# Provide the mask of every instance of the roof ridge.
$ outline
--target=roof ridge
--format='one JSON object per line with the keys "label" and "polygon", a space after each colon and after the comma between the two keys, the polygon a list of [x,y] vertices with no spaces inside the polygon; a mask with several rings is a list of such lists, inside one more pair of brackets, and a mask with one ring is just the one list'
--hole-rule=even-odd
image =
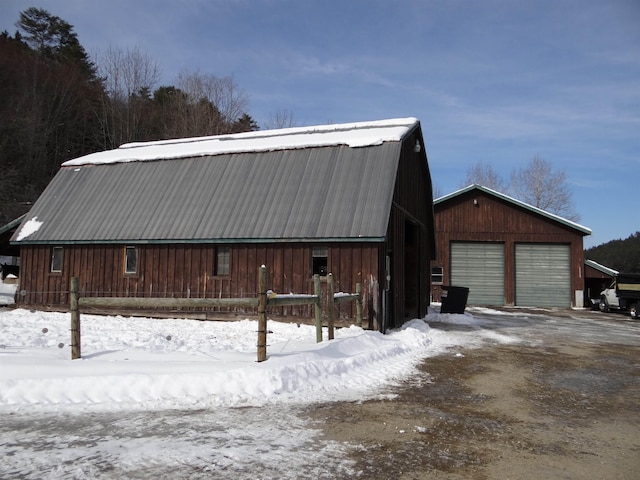
{"label": "roof ridge", "polygon": [[374,121],[272,130],[258,131],[207,137],[197,137],[125,144],[119,148],[90,154],[63,163],[62,167],[77,167],[85,165],[91,165],[201,157],[227,154],[289,150],[335,146],[344,146],[355,148],[378,146],[385,142],[399,142],[420,123],[415,117],[402,118]]}
{"label": "roof ridge", "polygon": [[378,129],[401,126],[409,126],[417,123],[418,119],[414,117],[405,117],[374,121],[357,122],[334,124],[327,124],[297,127],[291,127],[276,129],[260,130],[247,132],[231,133],[208,136],[179,138],[144,142],[129,142],[117,147],[121,149],[130,148],[135,148],[153,145],[168,145],[201,142],[216,140],[223,141],[250,139],[258,139],[283,137],[306,134],[316,134],[353,131],[360,130]]}

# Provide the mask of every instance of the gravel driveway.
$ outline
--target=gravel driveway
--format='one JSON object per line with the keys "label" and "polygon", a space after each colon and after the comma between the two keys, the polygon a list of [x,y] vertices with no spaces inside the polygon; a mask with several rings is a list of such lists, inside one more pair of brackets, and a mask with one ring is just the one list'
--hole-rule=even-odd
{"label": "gravel driveway", "polygon": [[[325,405],[311,417],[323,427],[326,438],[351,444],[350,455],[360,478],[429,479],[561,478],[570,479],[637,479],[640,468],[640,323],[620,314],[565,310],[514,310],[516,315],[481,315],[491,322],[485,327],[526,339],[523,345],[493,345],[427,359],[421,367],[421,374],[393,392],[398,396],[388,401],[369,401],[356,405]],[[447,325],[433,325],[433,328],[466,328]]]}

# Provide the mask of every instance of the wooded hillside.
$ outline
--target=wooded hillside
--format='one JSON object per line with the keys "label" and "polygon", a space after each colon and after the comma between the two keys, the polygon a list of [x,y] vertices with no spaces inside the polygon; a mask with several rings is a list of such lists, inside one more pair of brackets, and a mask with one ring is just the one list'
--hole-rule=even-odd
{"label": "wooded hillside", "polygon": [[70,24],[42,9],[28,7],[17,20],[17,32],[12,36],[7,31],[0,33],[0,226],[27,212],[64,162],[93,152],[117,148],[122,143],[241,132],[259,129],[256,123],[246,112],[247,97],[230,77],[220,77],[210,74],[183,72],[174,85],[157,86],[157,64],[136,49],[126,52],[111,49],[97,61],[90,59]]}
{"label": "wooded hillside", "polygon": [[585,258],[593,260],[603,265],[621,272],[628,273],[640,273],[640,230],[625,239],[614,240],[592,248],[585,250]]}

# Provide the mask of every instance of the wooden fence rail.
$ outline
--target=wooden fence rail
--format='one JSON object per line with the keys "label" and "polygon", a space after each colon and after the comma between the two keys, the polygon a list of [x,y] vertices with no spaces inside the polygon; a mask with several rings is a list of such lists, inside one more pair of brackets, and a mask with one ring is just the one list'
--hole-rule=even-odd
{"label": "wooden fence rail", "polygon": [[[79,292],[79,279],[75,277],[71,278],[70,289],[71,337],[71,359],[81,358],[80,311],[84,308],[108,307],[117,308],[183,308],[242,307],[257,308],[258,322],[257,362],[266,361],[267,307],[272,306],[314,305],[314,312],[316,332],[316,342],[322,342],[322,317],[321,284],[319,275],[314,275],[314,295],[270,295],[266,289],[267,269],[263,264],[258,271],[258,296],[246,298],[162,298],[140,297],[80,297]],[[362,303],[361,284],[356,284],[356,294],[343,294],[333,295],[333,277],[330,273],[327,277],[327,297],[333,301],[328,304],[328,337],[331,341],[334,337],[335,305],[340,302],[349,301],[356,301],[356,322],[358,326],[362,326]]]}

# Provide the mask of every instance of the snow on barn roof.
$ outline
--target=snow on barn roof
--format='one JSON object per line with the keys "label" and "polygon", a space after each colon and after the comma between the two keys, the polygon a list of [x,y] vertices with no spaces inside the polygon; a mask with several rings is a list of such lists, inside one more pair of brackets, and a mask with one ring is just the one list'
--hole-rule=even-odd
{"label": "snow on barn roof", "polygon": [[[124,145],[115,150],[93,154],[65,163],[29,212],[28,218],[11,240],[22,244],[107,243],[220,243],[292,241],[382,241],[386,236],[403,142],[415,134],[422,143],[419,120],[412,118],[373,122],[311,127]],[[426,163],[426,155],[423,148],[419,154]]]}
{"label": "snow on barn roof", "polygon": [[124,144],[117,149],[94,153],[63,163],[64,168],[92,164],[103,164],[178,158],[184,158],[237,153],[260,152],[308,148],[315,147],[345,145],[353,148],[380,145],[384,142],[401,140],[406,133],[417,124],[418,119],[410,117],[377,121],[290,128],[204,137],[178,139],[150,142],[141,142]]}

